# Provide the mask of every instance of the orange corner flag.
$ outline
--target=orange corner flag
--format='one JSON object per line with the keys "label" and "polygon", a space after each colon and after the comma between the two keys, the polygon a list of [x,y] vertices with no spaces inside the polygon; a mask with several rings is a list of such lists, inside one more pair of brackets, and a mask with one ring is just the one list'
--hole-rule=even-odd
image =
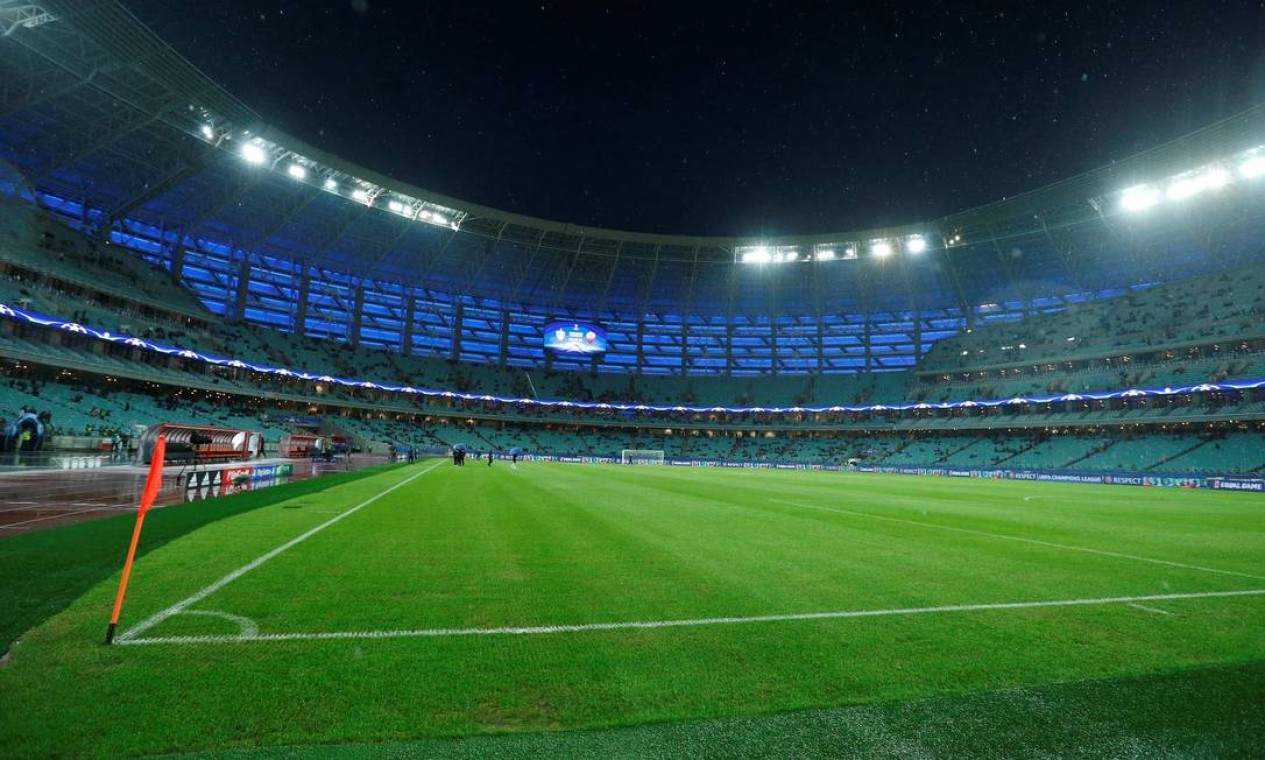
{"label": "orange corner flag", "polygon": [[121,611],[127,585],[137,549],[145,515],[156,499],[161,487],[163,464],[165,456],[165,434],[159,434],[152,453],[149,473],[144,488],[130,545],[126,557],[121,580],[108,629],[105,644],[112,644]]}
{"label": "orange corner flag", "polygon": [[141,516],[151,507],[156,499],[161,487],[162,472],[165,455],[165,434],[159,434],[154,448],[149,472],[138,512]]}

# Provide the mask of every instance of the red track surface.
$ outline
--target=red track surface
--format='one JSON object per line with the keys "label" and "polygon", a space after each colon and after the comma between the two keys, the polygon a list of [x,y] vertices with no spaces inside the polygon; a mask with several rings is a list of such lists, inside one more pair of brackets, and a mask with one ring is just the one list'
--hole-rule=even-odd
{"label": "red track surface", "polygon": [[[36,469],[0,473],[0,538],[123,513],[136,512],[148,468],[128,465],[85,469]],[[310,460],[292,460],[293,472],[289,480],[301,480],[323,474],[381,464],[386,461],[384,457],[357,455],[333,464],[315,464]],[[168,466],[165,471],[163,485],[155,505],[159,507],[183,503],[188,500],[184,478],[188,476],[177,466]],[[288,460],[267,460],[274,463]]]}

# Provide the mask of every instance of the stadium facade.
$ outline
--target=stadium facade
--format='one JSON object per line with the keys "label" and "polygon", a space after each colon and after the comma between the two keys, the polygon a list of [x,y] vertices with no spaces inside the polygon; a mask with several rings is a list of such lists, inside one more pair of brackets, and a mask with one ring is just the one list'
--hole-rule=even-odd
{"label": "stadium facade", "polygon": [[[892,228],[762,239],[702,237],[602,229],[511,214],[440,195],[340,159],[279,131],[175,52],[115,1],[0,3],[0,188],[17,211],[6,258],[12,269],[93,290],[94,301],[153,320],[175,320],[203,335],[228,324],[212,341],[223,358],[254,360],[248,329],[347,348],[345,366],[295,366],[319,375],[424,387],[480,398],[653,401],[664,411],[722,407],[837,407],[866,405],[862,417],[779,418],[770,424],[782,430],[866,430],[893,424],[885,404],[905,407],[896,423],[927,426],[915,407],[1010,394],[1017,373],[1043,402],[1018,404],[1006,424],[1033,427],[1086,422],[1059,415],[1090,409],[1092,424],[1139,422],[1123,393],[1147,378],[1182,393],[1165,401],[1187,409],[1151,423],[1255,421],[1263,321],[1250,299],[1215,305],[1196,322],[1226,325],[1186,337],[1127,333],[1123,342],[1091,341],[1084,332],[1053,348],[1043,325],[1059,325],[1060,316],[1095,314],[1095,304],[1141,298],[1138,314],[1154,313],[1166,299],[1197,299],[1219,291],[1217,276],[1252,283],[1262,264],[1261,163],[1265,158],[1265,107],[1255,108],[1166,145],[1042,189],[944,217]],[[504,421],[522,411],[385,397],[372,386],[338,396],[288,384],[278,402]],[[139,289],[73,274],[48,254],[80,260],[83,244],[131,257],[127,267],[156,266],[170,282]],[[569,355],[543,349],[545,326],[572,321],[605,329],[606,353]],[[610,419],[598,414],[586,424],[710,429],[750,427],[750,419]],[[1208,370],[1205,376],[1167,365],[1149,376],[1098,371],[1114,362],[1155,361],[1172,348]],[[954,407],[929,423],[943,431],[1003,424]],[[83,342],[45,366],[103,373],[82,355],[110,354]],[[171,385],[129,354],[132,366],[109,367],[118,376]],[[1197,396],[1217,392],[1239,407],[1193,410]],[[9,360],[40,363],[40,351],[10,343]],[[303,360],[303,350],[280,346],[269,366]],[[219,375],[179,384],[219,393]],[[1116,403],[1091,408],[1074,402],[1107,392]],[[376,374],[362,359],[382,353],[393,356]],[[49,244],[67,229],[87,243]],[[239,395],[264,387],[242,379]],[[1059,370],[1075,382],[1051,380]]]}

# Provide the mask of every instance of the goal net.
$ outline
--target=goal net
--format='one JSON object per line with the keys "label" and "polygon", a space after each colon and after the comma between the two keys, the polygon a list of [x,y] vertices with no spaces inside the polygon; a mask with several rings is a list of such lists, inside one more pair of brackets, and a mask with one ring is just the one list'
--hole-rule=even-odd
{"label": "goal net", "polygon": [[629,449],[621,450],[620,464],[653,464],[660,465],[664,464],[664,450],[644,450]]}

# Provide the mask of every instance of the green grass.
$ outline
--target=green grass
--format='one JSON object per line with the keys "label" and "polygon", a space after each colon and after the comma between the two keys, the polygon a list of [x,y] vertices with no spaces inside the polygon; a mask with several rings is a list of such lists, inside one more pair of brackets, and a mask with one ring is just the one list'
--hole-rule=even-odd
{"label": "green grass", "polygon": [[[898,732],[969,712],[982,733],[945,728],[920,739],[937,754],[989,754],[988,747],[1009,746],[1022,755],[1086,744],[1099,702],[1112,725],[1100,737],[1181,754],[1245,754],[1265,741],[1260,714],[1265,646],[1265,595],[1111,604],[535,634],[266,641],[104,647],[99,644],[113,588],[110,578],[26,637],[0,675],[0,755],[131,754],[475,736],[484,734],[606,728],[703,719],[698,737],[724,726],[753,740],[801,731],[794,719],[751,716],[867,704],[873,707],[799,715],[810,726],[832,714],[858,733],[857,709],[878,710]],[[230,582],[188,608],[248,617],[265,634],[486,628],[755,616],[1265,589],[1265,512],[1254,496],[1203,492],[825,473],[528,464],[518,469],[440,466]],[[137,565],[123,625],[135,625],[305,532],[422,471],[413,466],[295,496],[203,527],[146,555]],[[535,754],[542,741],[564,754],[623,753],[690,729],[661,727],[595,739],[539,737],[473,740],[469,746]],[[239,625],[214,615],[178,614],[145,631],[140,638],[234,636]],[[1189,701],[1145,697],[1183,691],[1203,697],[1203,725]],[[1081,705],[1074,719],[1056,719],[1058,704]],[[425,755],[449,744],[400,744]],[[1108,741],[1101,754],[1127,754]]]}
{"label": "green grass", "polygon": [[319,757],[334,760],[366,760],[383,757],[459,760],[492,757],[508,760],[549,757],[600,758],[683,758],[822,757],[837,758],[982,757],[1068,757],[1089,758],[1258,757],[1261,745],[1260,727],[1265,721],[1265,666],[1255,665],[1007,689],[964,696],[756,716],[667,723],[601,731],[504,734],[457,739],[274,748],[195,755],[200,760],[252,760]]}
{"label": "green grass", "polygon": [[[90,588],[119,572],[135,522],[135,514],[126,514],[27,534],[0,538],[0,608],[6,612],[0,619],[0,654],[4,653],[18,637],[33,626],[65,608]],[[370,476],[375,470],[363,470],[355,473],[342,473],[281,486],[276,490],[264,490],[152,510],[146,517],[144,540],[138,550],[139,557],[212,522],[275,503],[280,499],[314,493],[340,483]]]}

